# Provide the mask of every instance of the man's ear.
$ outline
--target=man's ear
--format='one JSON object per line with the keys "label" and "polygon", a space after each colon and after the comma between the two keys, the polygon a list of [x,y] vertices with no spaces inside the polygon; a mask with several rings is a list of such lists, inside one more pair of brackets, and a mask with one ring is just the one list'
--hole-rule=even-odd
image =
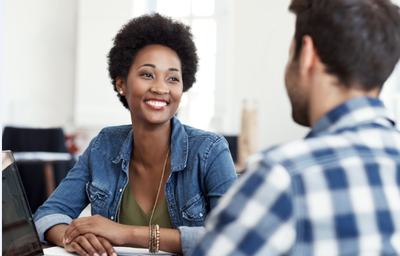
{"label": "man's ear", "polygon": [[313,40],[309,35],[305,35],[302,39],[302,47],[299,58],[300,72],[301,75],[309,75],[312,70],[315,63],[316,53],[314,46]]}

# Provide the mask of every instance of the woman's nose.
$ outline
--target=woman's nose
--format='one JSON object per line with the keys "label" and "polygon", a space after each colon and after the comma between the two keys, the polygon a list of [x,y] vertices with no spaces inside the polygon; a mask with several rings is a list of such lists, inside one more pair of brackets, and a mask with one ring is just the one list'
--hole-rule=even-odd
{"label": "woman's nose", "polygon": [[151,87],[150,91],[157,94],[167,94],[169,93],[169,89],[164,83],[160,82],[158,83],[153,85],[153,87]]}

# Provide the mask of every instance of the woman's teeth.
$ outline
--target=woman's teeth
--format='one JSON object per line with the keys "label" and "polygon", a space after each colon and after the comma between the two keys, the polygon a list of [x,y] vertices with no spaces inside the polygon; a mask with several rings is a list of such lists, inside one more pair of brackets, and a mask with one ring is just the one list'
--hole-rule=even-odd
{"label": "woman's teeth", "polygon": [[166,102],[158,101],[145,101],[146,104],[149,104],[153,106],[159,107],[166,106],[167,104]]}

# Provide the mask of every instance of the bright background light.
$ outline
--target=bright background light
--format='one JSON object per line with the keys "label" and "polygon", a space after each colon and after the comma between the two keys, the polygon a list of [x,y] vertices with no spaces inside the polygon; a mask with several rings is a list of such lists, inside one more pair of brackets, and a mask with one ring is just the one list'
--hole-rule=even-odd
{"label": "bright background light", "polygon": [[[288,56],[288,50],[294,31],[295,16],[287,10],[290,0],[269,1],[261,0],[53,0],[2,0],[2,64],[1,71],[2,93],[1,116],[3,126],[34,127],[63,127],[67,134],[78,131],[86,135],[79,138],[81,151],[102,127],[130,123],[129,111],[124,109],[113,91],[107,69],[107,55],[112,45],[112,40],[123,24],[135,17],[155,10],[191,25],[200,59],[196,83],[185,95],[180,106],[178,116],[183,123],[199,128],[214,131],[224,135],[236,135],[240,134],[242,106],[245,100],[258,111],[258,128],[257,141],[259,150],[284,142],[303,138],[308,129],[295,124],[291,117],[291,109],[284,85],[284,70]],[[385,85],[380,96],[399,125],[400,121],[400,69],[398,66]],[[398,5],[400,0],[394,0]]]}

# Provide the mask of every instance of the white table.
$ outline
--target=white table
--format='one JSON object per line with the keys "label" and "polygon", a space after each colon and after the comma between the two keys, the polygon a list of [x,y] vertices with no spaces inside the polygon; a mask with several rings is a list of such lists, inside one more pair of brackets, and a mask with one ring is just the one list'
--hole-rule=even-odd
{"label": "white table", "polygon": [[72,155],[70,153],[52,152],[13,152],[14,157],[16,164],[43,164],[44,172],[44,177],[46,186],[47,198],[54,192],[55,188],[55,183],[53,163],[57,163],[68,162],[72,159]]}

